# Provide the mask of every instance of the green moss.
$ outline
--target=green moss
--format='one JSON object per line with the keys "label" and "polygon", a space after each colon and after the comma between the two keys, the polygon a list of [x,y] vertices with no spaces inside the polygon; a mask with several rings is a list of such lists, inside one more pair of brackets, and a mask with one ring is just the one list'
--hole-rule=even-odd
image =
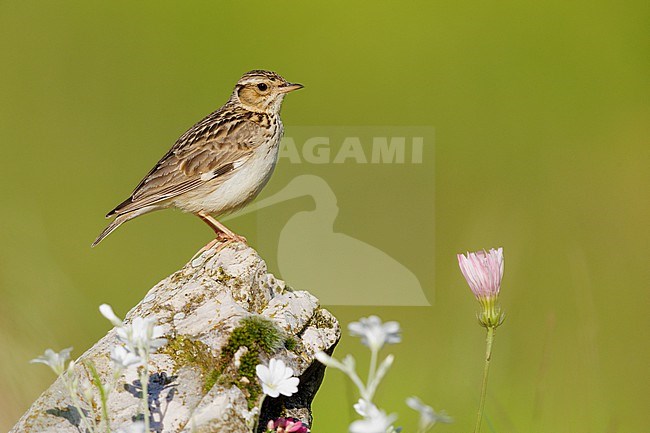
{"label": "green moss", "polygon": [[204,382],[203,389],[205,391],[209,390],[217,380],[213,377],[218,363],[218,358],[212,355],[210,347],[200,341],[193,340],[184,335],[180,335],[173,338],[169,339],[167,344],[160,351],[167,354],[172,358],[176,370],[185,365],[192,365],[199,368]]}
{"label": "green moss", "polygon": [[[261,388],[258,384],[256,376],[256,367],[260,362],[259,358],[262,353],[269,355],[284,347],[295,347],[297,343],[293,337],[285,338],[284,334],[272,321],[256,316],[251,316],[241,320],[240,325],[233,330],[229,339],[218,357],[213,356],[209,347],[203,343],[182,335],[170,339],[162,351],[173,358],[176,370],[185,365],[193,365],[200,369],[203,380],[203,389],[206,393],[216,384],[227,387],[236,386],[246,393],[249,409],[253,409],[261,393]],[[239,358],[238,366],[235,365],[235,354],[243,347],[247,348]]]}
{"label": "green moss", "polygon": [[[255,369],[259,362],[259,357],[261,353],[271,354],[281,348],[285,340],[283,332],[271,321],[257,316],[252,316],[242,319],[239,327],[233,330],[229,339],[222,352],[220,359],[224,365],[230,365],[236,352],[244,346],[248,350],[239,358],[239,366],[236,370],[235,375],[225,376],[221,382],[225,385],[236,385],[247,392],[247,398],[250,409],[255,406],[261,390],[257,382]],[[242,382],[241,378],[248,379]]]}
{"label": "green moss", "polygon": [[[230,378],[231,380],[230,384],[235,385],[244,390],[247,395],[249,410],[253,408],[256,404],[261,391],[261,389],[257,382],[256,373],[256,367],[259,363],[259,351],[249,351],[240,356],[239,363],[239,367],[237,370],[237,375]],[[242,378],[246,378],[246,380],[242,380]]]}
{"label": "green moss", "polygon": [[203,387],[203,391],[207,393],[217,382],[219,379],[220,375],[219,371],[216,367],[210,371],[205,379]]}
{"label": "green moss", "polygon": [[290,351],[294,351],[297,347],[298,346],[298,342],[296,338],[292,336],[290,336],[285,339],[284,343],[284,347],[288,350]]}
{"label": "green moss", "polygon": [[233,331],[227,344],[224,348],[224,354],[232,356],[241,347],[247,347],[249,351],[261,349],[266,353],[270,354],[282,347],[284,336],[281,330],[272,322],[258,316],[250,316],[241,320],[240,326]]}

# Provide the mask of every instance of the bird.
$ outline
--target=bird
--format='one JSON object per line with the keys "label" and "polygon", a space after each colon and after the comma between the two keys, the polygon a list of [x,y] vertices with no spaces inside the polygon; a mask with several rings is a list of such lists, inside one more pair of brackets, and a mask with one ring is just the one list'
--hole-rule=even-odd
{"label": "bird", "polygon": [[253,200],[268,182],[274,170],[278,157],[279,144],[283,134],[283,125],[280,118],[281,105],[286,94],[305,87],[301,84],[289,82],[275,72],[264,70],[253,70],[246,73],[238,80],[230,97],[224,105],[201,120],[183,134],[140,182],[129,197],[108,213],[105,218],[115,218],[100,234],[92,244],[93,248],[122,224],[136,217],[155,211],[168,208],[176,208],[196,215],[213,229],[219,241],[247,241],[244,237],[234,233],[214,217],[238,210]]}

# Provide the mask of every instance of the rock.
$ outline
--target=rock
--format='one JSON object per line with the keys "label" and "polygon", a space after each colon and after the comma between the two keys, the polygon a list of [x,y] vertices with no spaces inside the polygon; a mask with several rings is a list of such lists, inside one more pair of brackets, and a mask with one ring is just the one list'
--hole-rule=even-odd
{"label": "rock", "polygon": [[[340,337],[338,321],[326,310],[320,308],[317,299],[305,291],[294,291],[268,273],[264,262],[252,248],[240,243],[231,243],[205,252],[151,289],[144,299],[127,314],[125,322],[129,323],[135,317],[153,317],[164,329],[168,343],[152,356],[149,366],[149,400],[152,432],[197,432],[242,433],[252,431],[262,399],[261,388],[253,370],[256,363],[267,363],[271,357],[282,359],[300,377],[299,392],[290,397],[266,398],[259,416],[260,431],[269,419],[281,416],[293,416],[311,425],[310,404],[323,379],[324,367],[314,359],[314,354],[321,349],[331,354]],[[9,433],[34,433],[38,432],[79,433],[79,415],[67,393],[62,379],[58,378],[34,403]],[[136,367],[131,367],[121,376],[109,396],[108,405],[112,432],[130,426],[141,413],[140,402],[141,388]],[[109,350],[117,343],[114,328],[78,359],[75,369],[82,385],[90,385],[92,377],[87,363],[93,363],[105,384],[114,376]],[[93,404],[97,413],[101,403],[96,391]]]}

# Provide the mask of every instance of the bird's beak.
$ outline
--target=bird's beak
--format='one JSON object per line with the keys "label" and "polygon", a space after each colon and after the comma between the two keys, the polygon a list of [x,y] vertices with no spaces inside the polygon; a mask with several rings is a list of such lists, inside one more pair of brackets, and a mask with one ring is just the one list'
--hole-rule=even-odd
{"label": "bird's beak", "polygon": [[304,87],[302,84],[292,83],[286,83],[284,84],[279,86],[279,92],[282,93],[287,93],[300,89]]}

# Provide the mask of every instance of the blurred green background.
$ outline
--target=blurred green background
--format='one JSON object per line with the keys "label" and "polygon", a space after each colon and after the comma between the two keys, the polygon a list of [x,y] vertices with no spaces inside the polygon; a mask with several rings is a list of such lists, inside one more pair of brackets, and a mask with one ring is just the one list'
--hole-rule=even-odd
{"label": "blurred green background", "polygon": [[[402,322],[404,343],[389,348],[397,360],[378,397],[382,407],[400,413],[399,424],[414,432],[415,417],[402,401],[412,393],[454,417],[456,422],[437,431],[466,432],[474,426],[485,336],[474,320],[477,306],[456,265],[456,252],[503,245],[507,263],[501,299],[508,318],[497,334],[486,409],[489,432],[649,432],[650,268],[648,264],[650,160],[650,4],[646,1],[519,2],[511,1],[324,3],[117,1],[0,1],[0,143],[2,154],[0,249],[0,430],[8,430],[53,378],[48,370],[26,363],[49,346],[58,350],[73,344],[77,356],[107,331],[108,323],[96,313],[98,304],[108,301],[122,315],[155,283],[183,265],[210,237],[210,230],[193,217],[170,211],[152,214],[127,224],[93,251],[88,246],[106,223],[102,216],[123,198],[184,130],[225,101],[239,75],[252,68],[272,69],[307,87],[286,100],[282,114],[288,132],[292,125],[427,125],[435,127],[436,137],[432,188],[405,188],[397,201],[385,200],[379,220],[368,226],[342,203],[336,230],[373,232],[384,250],[398,258],[404,251],[421,248],[418,263],[407,263],[420,278],[433,307],[409,308],[331,307],[343,324],[369,314]],[[339,373],[331,371],[315,401],[315,431],[346,432],[354,396]],[[254,232],[265,225],[253,215],[231,223],[257,247]],[[366,356],[356,340],[345,337],[336,352]],[[421,239],[409,220],[429,220],[435,235]],[[287,183],[281,163],[264,196]],[[339,179],[340,185],[357,182],[353,176]],[[342,194],[340,202],[356,198]]]}

